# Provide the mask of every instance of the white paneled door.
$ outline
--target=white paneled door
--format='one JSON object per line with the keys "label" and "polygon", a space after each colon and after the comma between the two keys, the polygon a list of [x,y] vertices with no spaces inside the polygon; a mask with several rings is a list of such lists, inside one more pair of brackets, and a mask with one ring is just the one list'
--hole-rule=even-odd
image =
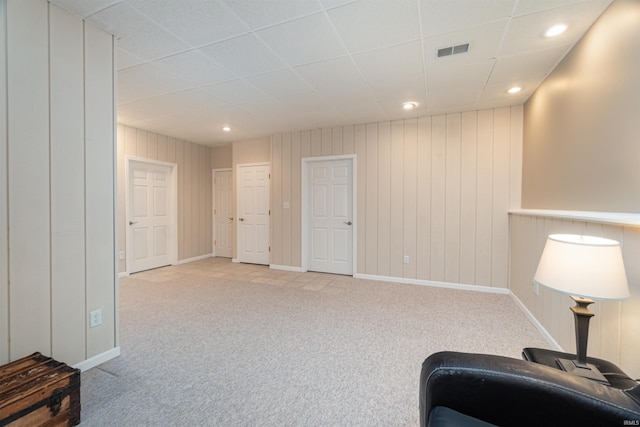
{"label": "white paneled door", "polygon": [[269,246],[270,204],[269,195],[270,165],[238,165],[237,200],[237,240],[238,262],[268,265],[270,261]]}
{"label": "white paneled door", "polygon": [[127,225],[129,229],[127,234],[129,243],[127,250],[129,254],[127,272],[134,273],[171,264],[172,227],[171,208],[171,170],[170,166],[134,161],[129,161],[129,200]]}
{"label": "white paneled door", "polygon": [[353,274],[353,172],[352,159],[340,159],[339,160],[310,162],[308,167],[309,203],[309,257],[307,266],[308,270],[314,271],[349,275]]}
{"label": "white paneled door", "polygon": [[232,258],[232,230],[233,220],[232,197],[232,171],[214,171],[214,199],[215,233],[214,237],[215,247],[215,257]]}

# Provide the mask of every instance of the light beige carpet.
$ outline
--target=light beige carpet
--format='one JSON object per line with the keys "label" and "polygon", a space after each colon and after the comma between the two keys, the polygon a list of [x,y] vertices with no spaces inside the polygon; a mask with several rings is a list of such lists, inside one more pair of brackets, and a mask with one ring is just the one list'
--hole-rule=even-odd
{"label": "light beige carpet", "polygon": [[509,296],[439,288],[368,281],[332,275],[277,272],[261,266],[231,264],[228,260],[212,259],[151,271],[121,279],[120,292],[121,356],[82,374],[82,426],[418,426],[418,386],[421,363],[431,353],[442,350],[489,353],[517,357],[524,346],[549,346]]}

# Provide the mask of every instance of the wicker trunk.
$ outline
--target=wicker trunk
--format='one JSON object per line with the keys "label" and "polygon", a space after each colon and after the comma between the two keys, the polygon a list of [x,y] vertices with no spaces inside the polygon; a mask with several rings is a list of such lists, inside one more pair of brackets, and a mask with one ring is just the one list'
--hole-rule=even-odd
{"label": "wicker trunk", "polygon": [[0,367],[0,426],[20,427],[25,426],[73,426],[80,423],[80,371],[39,353],[33,354]]}

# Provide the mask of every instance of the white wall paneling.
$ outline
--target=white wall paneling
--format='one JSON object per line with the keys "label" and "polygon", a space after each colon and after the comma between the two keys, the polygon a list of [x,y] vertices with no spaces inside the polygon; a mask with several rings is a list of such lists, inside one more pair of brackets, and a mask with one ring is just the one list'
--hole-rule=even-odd
{"label": "white wall paneling", "polygon": [[[85,143],[86,239],[87,243],[86,258],[86,302],[88,311],[102,310],[103,326],[88,329],[87,338],[87,356],[92,357],[107,351],[115,346],[116,333],[115,326],[116,305],[115,294],[115,214],[114,195],[116,182],[114,178],[115,146],[114,123],[114,78],[113,37],[90,26],[85,24]],[[106,56],[105,52],[113,53]]]}
{"label": "white wall paneling", "polygon": [[9,228],[11,232],[9,236],[10,306],[10,358],[15,359],[39,350],[51,354],[51,277],[49,179],[49,68],[48,34],[49,30],[48,8],[46,2],[26,1],[8,1],[7,6],[7,30],[8,132]]}
{"label": "white wall paneling", "polygon": [[[0,137],[0,162],[4,171],[0,180],[0,324],[0,364],[39,351],[72,365],[106,354],[112,357],[118,353],[115,340],[116,320],[114,246],[114,107],[113,38],[44,0],[22,1],[0,1],[0,121],[3,131]],[[102,310],[103,323],[99,327],[88,329],[89,311],[98,308]]]}
{"label": "white wall paneling", "polygon": [[575,352],[574,320],[569,308],[574,305],[569,297],[541,286],[537,295],[533,292],[532,281],[548,235],[555,233],[584,234],[605,237],[620,241],[631,294],[631,298],[623,301],[597,301],[590,308],[595,314],[590,323],[588,346],[588,355],[609,360],[618,365],[628,374],[635,378],[640,377],[640,360],[637,356],[640,352],[640,269],[636,260],[640,257],[640,227],[636,224],[610,224],[593,220],[587,221],[577,219],[579,215],[565,218],[521,213],[513,213],[510,220],[510,256],[511,260],[510,279],[510,289],[565,351]]}
{"label": "white wall paneling", "polygon": [[[74,360],[85,351],[85,342],[76,338],[85,334],[85,273],[85,181],[83,164],[85,155],[84,132],[84,115],[83,34],[83,22],[54,6],[50,10],[50,98],[51,118],[50,127],[51,231],[52,353],[64,360]],[[112,182],[112,174],[107,174],[107,183]],[[114,221],[112,214],[107,222]],[[69,310],[67,303],[75,309]]]}
{"label": "white wall paneling", "polygon": [[[508,209],[520,201],[519,176],[512,171],[521,169],[522,135],[522,106],[504,108],[326,129],[278,134],[272,137],[271,157],[273,165],[272,187],[274,204],[272,243],[273,264],[295,267],[301,267],[301,260],[293,258],[294,247],[301,239],[301,226],[293,219],[282,222],[282,202],[290,201],[291,216],[299,211],[301,201],[294,196],[298,175],[294,168],[302,158],[356,153],[358,161],[357,177],[357,224],[360,231],[357,237],[357,274],[506,288],[508,273]],[[403,256],[409,256],[409,264],[403,264]]]}

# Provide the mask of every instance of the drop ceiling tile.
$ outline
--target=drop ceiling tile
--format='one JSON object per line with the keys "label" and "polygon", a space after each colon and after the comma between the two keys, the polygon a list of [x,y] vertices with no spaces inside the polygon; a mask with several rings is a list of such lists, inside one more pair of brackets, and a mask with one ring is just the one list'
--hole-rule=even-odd
{"label": "drop ceiling tile", "polygon": [[417,117],[426,116],[428,112],[426,99],[421,99],[416,108],[410,111],[403,110],[397,100],[390,101],[384,100],[379,101],[380,107],[385,113],[389,120],[393,120]]}
{"label": "drop ceiling tile", "polygon": [[130,53],[123,49],[118,47],[116,50],[116,70],[121,70],[127,68],[147,62],[147,60],[138,57]]}
{"label": "drop ceiling tile", "polygon": [[[555,8],[583,2],[587,1],[594,2],[593,0],[520,0],[515,11],[514,16],[520,16]],[[603,9],[610,4],[613,0],[596,0],[595,3],[600,3],[603,5]]]}
{"label": "drop ceiling tile", "polygon": [[353,3],[360,0],[321,0],[324,7],[327,10],[342,6],[349,3]]}
{"label": "drop ceiling tile", "polygon": [[337,34],[328,19],[325,13],[318,13],[259,31],[257,35],[262,40],[291,66],[299,65],[342,56],[348,54]]}
{"label": "drop ceiling tile", "polygon": [[201,89],[219,99],[233,105],[237,105],[250,102],[254,100],[265,100],[270,98],[267,95],[261,92],[242,79],[238,79],[234,80],[201,87]]}
{"label": "drop ceiling tile", "polygon": [[286,64],[281,60],[261,41],[252,33],[203,47],[199,49],[202,52],[237,75],[241,77],[265,73],[280,69],[285,68]]}
{"label": "drop ceiling tile", "polygon": [[523,82],[533,78],[537,82],[541,81],[560,61],[568,51],[568,47],[564,46],[548,49],[532,51],[528,51],[518,54],[498,57],[487,83],[489,85],[502,85],[504,90],[515,85],[523,87]]}
{"label": "drop ceiling tile", "polygon": [[491,105],[499,106],[510,105],[519,105],[524,103],[535,90],[544,78],[537,78],[533,77],[528,79],[521,79],[519,83],[523,89],[522,91],[516,94],[509,94],[506,90],[505,85],[501,84],[487,84],[483,89],[477,101],[476,108],[480,109],[487,108]]}
{"label": "drop ceiling tile", "polygon": [[119,81],[125,81],[129,83],[145,89],[147,96],[154,96],[186,89],[194,86],[190,83],[175,76],[150,63],[146,63],[117,72]]}
{"label": "drop ceiling tile", "polygon": [[[504,33],[507,28],[508,20],[502,20],[471,28],[455,31],[447,34],[435,36],[424,39],[424,57],[427,62],[435,61],[468,61],[495,58],[500,47]],[[442,48],[450,47],[459,45],[469,43],[469,51],[465,53],[438,58],[437,51]]]}
{"label": "drop ceiling tile", "polygon": [[182,40],[195,47],[220,41],[247,33],[250,29],[239,18],[226,7],[217,1],[205,0],[155,0],[151,2],[147,0],[127,0],[131,6]]}
{"label": "drop ceiling tile", "polygon": [[52,3],[76,15],[84,18],[109,7],[115,4],[123,2],[125,0],[94,0],[90,1],[84,0],[51,0]]}
{"label": "drop ceiling tile", "polygon": [[[498,53],[500,56],[512,54],[528,50],[545,49],[560,46],[570,46],[577,42],[588,29],[592,23],[602,12],[606,2],[598,1],[592,1],[568,5],[541,12],[513,18],[507,31],[503,45]],[[544,32],[550,27],[560,22],[567,24],[568,28],[566,32],[556,37],[550,38],[544,37]]]}
{"label": "drop ceiling tile", "polygon": [[368,83],[387,80],[397,80],[401,77],[423,73],[422,45],[420,40],[405,43],[354,55],[353,59]]}
{"label": "drop ceiling tile", "polygon": [[367,88],[366,84],[359,71],[349,57],[338,58],[297,67],[295,69],[309,85],[325,97],[334,95],[360,93],[366,92]]}
{"label": "drop ceiling tile", "polygon": [[135,56],[150,60],[166,56],[189,49],[188,45],[125,3],[120,3],[101,11],[91,16],[88,21],[100,28],[118,37],[118,46]]}
{"label": "drop ceiling tile", "polygon": [[348,4],[344,6],[329,10],[328,14],[350,52],[356,53],[402,43],[420,38],[420,32],[417,3],[415,0],[396,0],[392,1],[374,0]]}
{"label": "drop ceiling tile", "polygon": [[227,7],[231,10],[252,29],[259,29],[278,24],[304,16],[318,12],[322,10],[322,4],[317,0],[289,0],[267,1],[243,0],[223,0]]}
{"label": "drop ceiling tile", "polygon": [[425,78],[423,74],[417,74],[404,78],[394,79],[376,82],[370,85],[371,90],[376,99],[383,103],[388,103],[392,102],[395,106],[395,108],[400,109],[403,102],[416,102],[422,105],[426,100]]}
{"label": "drop ceiling tile", "polygon": [[142,86],[132,83],[118,77],[117,86],[117,99],[118,105],[138,99],[141,99],[153,96],[153,93]]}
{"label": "drop ceiling tile", "polygon": [[179,77],[197,86],[211,84],[236,79],[236,75],[207,56],[198,50],[192,50],[154,61],[153,63],[163,70]]}
{"label": "drop ceiling tile", "polygon": [[311,88],[308,83],[303,80],[299,75],[290,69],[283,69],[264,74],[247,77],[244,79],[256,88],[274,98],[292,97],[310,92]]}
{"label": "drop ceiling tile", "polygon": [[436,105],[445,109],[454,106],[468,105],[467,109],[472,109],[481,93],[495,60],[484,60],[482,61],[467,62],[463,65],[452,63],[446,64],[442,63],[434,64],[427,68],[427,95],[428,109]]}
{"label": "drop ceiling tile", "polygon": [[480,1],[458,0],[419,0],[423,36],[428,37],[436,35],[444,34],[507,19],[511,16],[516,0],[484,0]]}

